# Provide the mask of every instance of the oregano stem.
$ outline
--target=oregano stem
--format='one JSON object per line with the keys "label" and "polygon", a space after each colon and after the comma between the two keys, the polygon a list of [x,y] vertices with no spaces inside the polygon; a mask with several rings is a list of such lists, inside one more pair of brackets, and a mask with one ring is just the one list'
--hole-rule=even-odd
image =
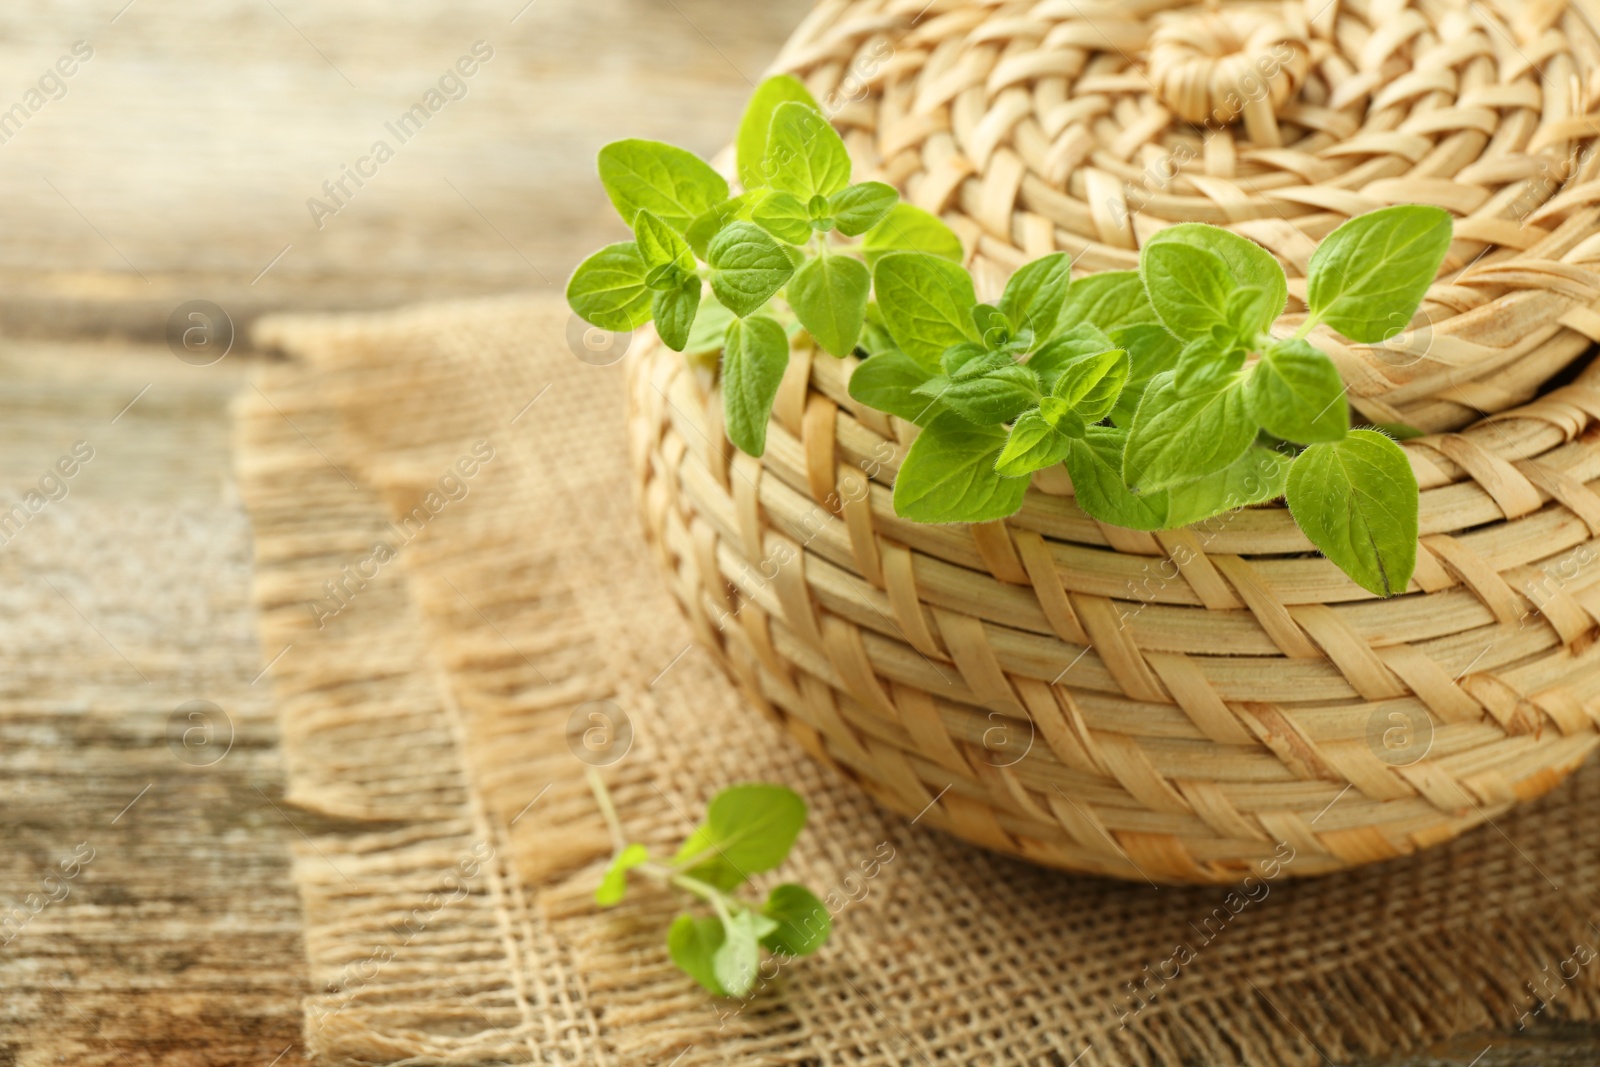
{"label": "oregano stem", "polygon": [[[727,908],[731,907],[743,910],[759,910],[759,906],[693,877],[683,874],[680,867],[648,862],[630,869],[664,884],[676,886],[710,903],[723,919]],[[585,776],[608,828],[613,844],[613,854],[620,854],[627,846],[627,841],[609,791],[596,768],[586,768]],[[691,857],[686,863],[691,863],[699,857]]]}
{"label": "oregano stem", "polygon": [[612,799],[596,767],[587,767],[585,776],[608,828],[612,841],[614,854],[619,853],[625,848],[627,843]]}
{"label": "oregano stem", "polygon": [[677,872],[674,868],[651,862],[631,869],[665,885],[675,886],[709,903],[720,913],[729,907],[741,910],[758,910],[758,905],[732,894],[727,893],[708,883]]}

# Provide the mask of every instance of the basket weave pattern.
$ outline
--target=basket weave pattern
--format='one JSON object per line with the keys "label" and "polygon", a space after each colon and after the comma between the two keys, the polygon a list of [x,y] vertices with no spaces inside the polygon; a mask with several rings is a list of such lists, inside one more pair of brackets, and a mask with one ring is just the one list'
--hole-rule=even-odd
{"label": "basket weave pattern", "polygon": [[[1274,250],[1289,271],[1293,326],[1311,245],[1349,216],[1393,202],[1434,202],[1455,212],[1457,239],[1416,323],[1386,346],[1352,346],[1320,329],[1311,339],[1338,362],[1360,417],[1429,430],[1405,446],[1421,485],[1421,548],[1410,591],[1380,602],[1315,553],[1281,506],[1248,509],[1182,530],[1147,535],[1097,523],[1078,509],[1060,472],[1041,475],[1013,519],[975,526],[917,526],[895,518],[888,488],[916,428],[853,403],[846,388],[855,363],[796,347],[761,460],[730,450],[713,384],[676,354],[651,344],[631,355],[633,448],[643,514],[673,588],[704,642],[812,754],[852,775],[886,805],[984,845],[1054,866],[1154,881],[1232,881],[1290,844],[1295,876],[1393,857],[1448,838],[1556,785],[1600,742],[1600,567],[1600,373],[1577,369],[1600,330],[1592,103],[1600,51],[1592,25],[1560,4],[1521,5],[1502,23],[1491,5],[1332,4],[1248,9],[1255,34],[1185,34],[1182,19],[1215,19],[1214,10],[1047,0],[1032,5],[823,3],[779,61],[801,75],[824,105],[859,95],[834,113],[862,175],[887,179],[961,233],[982,297],[1028,258],[1065,249],[1079,272],[1133,267],[1139,241],[1171,221],[1223,223]],[[1221,100],[1257,62],[1155,53],[1155,34],[1204,49],[1276,47],[1293,91],[1269,90],[1217,123],[1193,124],[1194,99]]]}

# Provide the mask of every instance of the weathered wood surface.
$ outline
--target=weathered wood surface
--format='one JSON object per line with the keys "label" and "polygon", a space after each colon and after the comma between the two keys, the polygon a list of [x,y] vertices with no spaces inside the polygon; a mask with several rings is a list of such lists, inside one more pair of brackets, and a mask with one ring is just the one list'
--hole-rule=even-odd
{"label": "weathered wood surface", "polygon": [[[249,601],[250,531],[230,491],[226,403],[243,378],[238,364],[192,369],[160,349],[0,342],[0,508],[38,492],[47,503],[0,546],[0,679],[0,1064],[238,1064],[297,1063],[303,976],[298,910],[284,838],[295,834],[276,805],[283,782],[266,684],[251,685],[262,668]],[[46,477],[80,440],[93,456],[58,483]],[[212,702],[211,729],[174,710],[193,699]]]}
{"label": "weathered wood surface", "polygon": [[[421,299],[561,285],[581,255],[624,232],[592,176],[595,151],[622,136],[657,136],[709,154],[729,139],[744,97],[808,6],[804,0],[430,0],[397,6],[380,0],[182,0],[55,0],[0,6],[0,114],[17,102],[80,40],[94,53],[15,131],[13,122],[0,133],[0,328],[47,334],[117,331],[154,339],[172,308],[186,299],[209,298],[243,320],[265,308],[385,306]],[[481,41],[491,55],[406,142],[388,129]],[[335,204],[322,187],[358,165],[380,139],[395,153],[358,187],[347,178],[337,213],[314,222],[308,199]]]}
{"label": "weathered wood surface", "polygon": [[[231,486],[226,398],[246,380],[237,356],[209,368],[186,367],[160,346],[16,340],[16,334],[157,336],[177,303],[208,297],[242,322],[271,307],[363,307],[559,284],[580,255],[621,232],[590,172],[594,150],[608,139],[637,133],[712,151],[726,138],[744,96],[806,4],[675,0],[437,0],[401,10],[375,0],[321,6],[306,0],[63,0],[0,7],[1,112],[79,40],[95,53],[0,151],[0,444],[0,504],[20,499],[80,439],[96,451],[56,499],[0,548],[0,857],[0,921],[20,907],[27,917],[0,934],[0,1064],[297,1064],[305,979],[287,847],[308,818],[281,806],[282,774],[262,669],[278,650],[259,650],[249,607],[249,529]],[[318,231],[305,205],[479,39],[496,49],[461,99],[448,104]],[[1467,1066],[1594,1064],[1600,1053],[1594,1028],[1541,1023],[1528,1033],[1463,1037],[1407,1064]],[[232,748],[214,764],[188,719],[173,711],[196,698],[222,707],[233,730]],[[61,897],[32,915],[28,895]]]}

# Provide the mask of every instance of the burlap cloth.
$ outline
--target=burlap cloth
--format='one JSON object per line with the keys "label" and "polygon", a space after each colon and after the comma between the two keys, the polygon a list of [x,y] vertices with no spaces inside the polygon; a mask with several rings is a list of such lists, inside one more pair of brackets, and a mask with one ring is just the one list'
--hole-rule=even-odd
{"label": "burlap cloth", "polygon": [[[1592,889],[1600,873],[1600,768],[1589,768],[1553,794],[1455,842],[1411,858],[1319,880],[1276,879],[1235,888],[1159,888],[1065,875],[994,856],[875,808],[851,783],[814,763],[751,708],[692,642],[634,519],[625,429],[624,365],[589,366],[568,351],[566,309],[554,300],[521,299],[421,308],[378,317],[278,319],[262,323],[257,338],[290,354],[244,393],[237,417],[239,476],[256,532],[256,594],[281,717],[291,802],[332,821],[294,845],[315,994],[307,1001],[307,1043],[323,1063],[818,1064],[1310,1064],[1419,1046],[1457,1032],[1552,1017],[1594,1018],[1600,1003]],[[669,963],[663,933],[679,901],[646,887],[609,912],[590,902],[609,844],[566,732],[575,706],[611,700],[633,727],[633,748],[605,772],[629,835],[660,850],[676,846],[718,787],[750,778],[788,783],[809,799],[812,820],[781,875],[834,895],[835,935],[818,955],[788,966],[747,1003],[712,1001]]]}

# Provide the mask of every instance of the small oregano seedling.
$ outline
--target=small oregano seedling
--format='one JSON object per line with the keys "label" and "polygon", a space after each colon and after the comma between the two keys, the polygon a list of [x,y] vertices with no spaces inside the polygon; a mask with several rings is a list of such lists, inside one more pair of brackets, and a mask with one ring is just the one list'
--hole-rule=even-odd
{"label": "small oregano seedling", "polygon": [[1305,321],[1292,337],[1272,332],[1288,301],[1287,278],[1272,253],[1232,231],[1196,222],[1170,226],[1144,240],[1137,270],[1100,272],[1071,282],[1069,258],[1058,252],[1023,265],[993,304],[979,301],[954,232],[880,182],[855,182],[846,146],[799,81],[779,75],[756,88],[736,138],[738,190],[692,153],[652,141],[622,141],[601,150],[600,180],[636,239],[603,248],[579,266],[567,289],[576,313],[605,330],[632,330],[653,319],[664,344],[699,358],[720,352],[720,388],[727,438],[747,454],[760,455],[792,340],[803,332],[824,353],[861,359],[847,378],[851,399],[920,428],[899,466],[892,497],[898,516],[925,523],[986,522],[1014,514],[1034,473],[1063,464],[1081,510],[1099,521],[1140,530],[1166,530],[1281,497],[1312,544],[1366,590],[1383,597],[1406,590],[1416,559],[1419,489],[1396,438],[1417,435],[1404,425],[1354,429],[1343,382],[1333,362],[1306,338],[1319,323],[1360,344],[1380,344],[1409,327],[1451,244],[1451,216],[1439,207],[1400,204],[1351,218],[1321,242],[1308,261]]}
{"label": "small oregano seedling", "polygon": [[614,840],[614,855],[594,895],[600,906],[614,906],[624,898],[631,877],[644,877],[679,890],[707,906],[710,914],[687,912],[677,915],[666,936],[672,961],[712,995],[742,997],[754,989],[763,950],[780,959],[810,955],[826,942],[831,931],[831,913],[816,895],[801,885],[786,882],[772,888],[764,901],[751,900],[737,892],[751,876],[773,870],[784,862],[807,819],[805,800],[787,787],[761,783],[740,784],[723,789],[710,801],[705,818],[670,859],[655,859],[644,845],[626,840],[608,792],[594,769],[587,776]]}

